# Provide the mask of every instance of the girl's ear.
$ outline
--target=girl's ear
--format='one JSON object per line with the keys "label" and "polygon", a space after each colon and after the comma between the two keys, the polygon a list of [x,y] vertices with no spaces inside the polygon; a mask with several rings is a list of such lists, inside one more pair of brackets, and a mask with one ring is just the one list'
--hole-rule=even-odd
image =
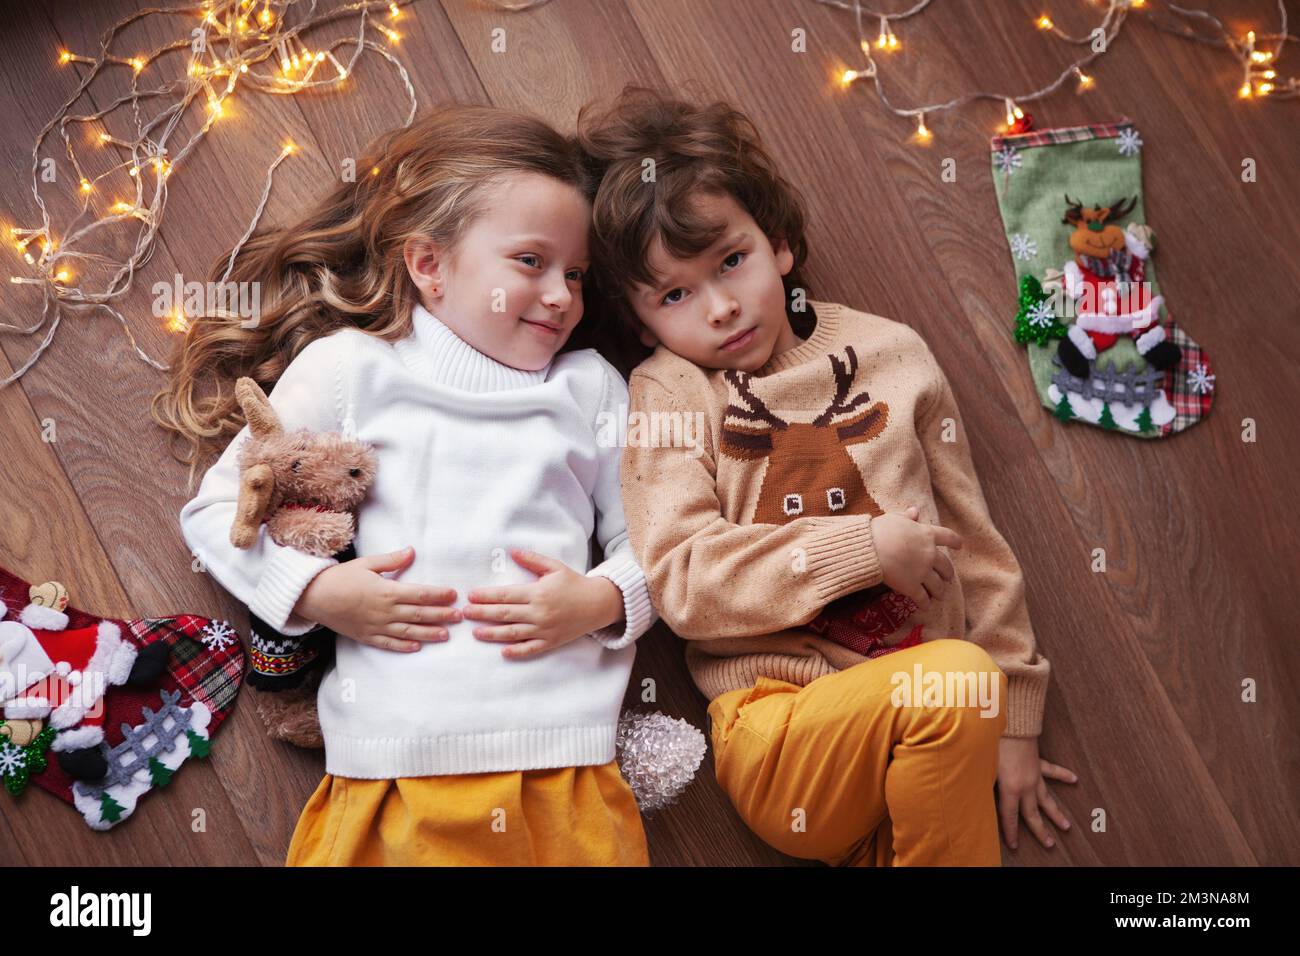
{"label": "girl's ear", "polygon": [[404,246],[404,257],[409,275],[425,302],[439,302],[444,294],[450,257],[446,252],[445,248],[430,238],[409,239]]}

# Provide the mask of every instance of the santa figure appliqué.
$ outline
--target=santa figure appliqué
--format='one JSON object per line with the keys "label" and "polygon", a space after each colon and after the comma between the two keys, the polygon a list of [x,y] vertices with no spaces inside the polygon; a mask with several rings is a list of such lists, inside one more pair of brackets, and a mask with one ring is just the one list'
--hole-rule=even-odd
{"label": "santa figure appliqu\u00e9", "polygon": [[[29,589],[30,602],[21,612],[18,620],[0,620],[0,708],[6,721],[47,721],[58,733],[51,745],[62,769],[76,780],[98,780],[108,771],[100,746],[104,741],[104,694],[110,685],[149,685],[161,676],[170,649],[159,641],[140,651],[122,635],[119,624],[104,619],[90,626],[71,629],[64,609],[69,601],[66,589],[57,582],[47,582]],[[0,617],[7,611],[0,603]]]}
{"label": "santa figure appliqu\u00e9", "polygon": [[1066,293],[1076,302],[1076,318],[1057,350],[1064,367],[1077,378],[1087,378],[1098,355],[1113,346],[1122,334],[1131,337],[1146,364],[1163,371],[1178,364],[1182,350],[1166,337],[1160,318],[1162,296],[1153,296],[1145,279],[1146,263],[1155,241],[1151,228],[1133,223],[1123,230],[1114,222],[1133,211],[1137,197],[1103,206],[1088,208],[1066,196],[1069,207],[1062,222],[1075,227],[1068,240],[1075,256],[1063,266],[1063,282]]}

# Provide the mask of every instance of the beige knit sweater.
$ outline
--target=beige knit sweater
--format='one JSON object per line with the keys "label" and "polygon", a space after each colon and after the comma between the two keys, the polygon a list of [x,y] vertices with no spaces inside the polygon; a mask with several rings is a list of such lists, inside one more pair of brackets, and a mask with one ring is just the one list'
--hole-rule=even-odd
{"label": "beige knit sweater", "polygon": [[811,336],[748,376],[699,367],[661,347],[633,372],[621,480],[629,537],[661,617],[687,643],[687,665],[699,690],[711,700],[729,690],[753,686],[760,674],[802,685],[865,660],[862,656],[803,627],[830,601],[882,582],[870,525],[872,515],[917,505],[923,521],[945,525],[962,535],[964,548],[950,552],[957,576],[943,597],[907,620],[885,643],[897,643],[920,623],[925,640],[963,637],[982,646],[1009,678],[1006,737],[1039,735],[1050,663],[1036,653],[1019,564],[990,518],[971,457],[969,440],[949,384],[922,338],[906,325],[836,304],[810,301],[818,322]]}

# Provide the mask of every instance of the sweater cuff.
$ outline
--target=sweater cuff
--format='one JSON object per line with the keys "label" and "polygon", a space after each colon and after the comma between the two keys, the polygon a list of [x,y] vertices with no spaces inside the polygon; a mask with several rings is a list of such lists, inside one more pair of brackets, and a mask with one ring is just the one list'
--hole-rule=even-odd
{"label": "sweater cuff", "polygon": [[283,547],[276,551],[265,564],[257,589],[248,605],[248,609],[275,630],[287,636],[299,636],[311,630],[318,625],[292,612],[303,592],[318,573],[340,562],[336,558],[314,556],[290,547]]}
{"label": "sweater cuff", "polygon": [[875,549],[870,515],[851,516],[808,519],[813,529],[808,537],[807,552],[807,570],[811,574],[819,608],[838,598],[879,584],[884,578]]}
{"label": "sweater cuff", "polygon": [[1041,732],[1048,680],[1037,677],[1008,678],[1006,707],[1007,723],[1002,736],[1018,738],[1039,736]]}
{"label": "sweater cuff", "polygon": [[590,636],[608,649],[616,650],[629,645],[648,630],[656,619],[643,572],[637,562],[625,557],[617,557],[605,561],[586,573],[588,577],[603,577],[613,582],[619,589],[623,597],[624,607],[624,622],[622,626],[617,623],[592,632]]}

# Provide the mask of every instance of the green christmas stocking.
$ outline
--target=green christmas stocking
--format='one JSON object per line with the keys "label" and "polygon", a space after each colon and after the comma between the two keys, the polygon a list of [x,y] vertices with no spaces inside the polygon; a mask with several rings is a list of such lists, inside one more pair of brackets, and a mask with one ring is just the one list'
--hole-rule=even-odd
{"label": "green christmas stocking", "polygon": [[1216,381],[1207,354],[1174,322],[1157,283],[1152,258],[1156,240],[1144,213],[1140,160],[1142,140],[1130,120],[1115,123],[1012,133],[991,138],[992,169],[998,201],[1016,272],[1020,303],[1014,326],[1015,340],[1027,346],[1031,374],[1043,405],[1063,421],[1076,420],[1136,437],[1159,438],[1187,429],[1209,412]]}

